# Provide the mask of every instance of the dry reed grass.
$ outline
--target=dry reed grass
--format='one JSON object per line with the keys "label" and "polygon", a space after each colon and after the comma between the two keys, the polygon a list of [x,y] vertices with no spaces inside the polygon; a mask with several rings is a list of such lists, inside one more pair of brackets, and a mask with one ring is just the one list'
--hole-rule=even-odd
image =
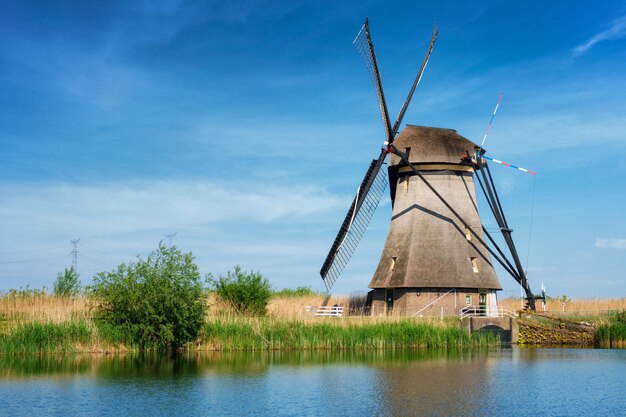
{"label": "dry reed grass", "polygon": [[69,298],[58,297],[50,294],[21,295],[17,294],[8,294],[0,297],[0,317],[8,321],[14,322],[37,321],[58,323],[73,319],[87,319],[91,316],[91,312],[88,300],[81,296]]}
{"label": "dry reed grass", "polygon": [[[547,313],[557,313],[562,314],[563,312],[567,315],[579,315],[598,316],[605,315],[610,311],[621,311],[626,309],[626,298],[608,298],[604,299],[598,298],[585,298],[581,299],[572,299],[564,302],[557,299],[548,299],[547,303]],[[518,298],[506,298],[498,301],[499,305],[514,310],[520,310],[522,307],[522,301]],[[537,311],[542,311],[541,301],[537,299]]]}
{"label": "dry reed grass", "polygon": [[[49,322],[58,323],[74,319],[89,319],[93,315],[89,300],[85,297],[81,296],[69,298],[58,297],[50,294],[32,294],[28,295],[12,294],[0,295],[0,320],[12,323],[31,321]],[[272,298],[268,307],[268,314],[271,318],[293,320],[321,320],[313,316],[316,308],[324,303],[324,295],[308,295],[304,296],[276,296]],[[626,298],[604,299],[574,299],[566,302],[564,306],[560,300],[549,300],[547,304],[548,312],[563,313],[563,306],[566,314],[597,315],[605,315],[609,311],[617,311],[626,310]],[[240,315],[226,303],[220,300],[213,294],[209,294],[207,299],[209,307],[207,318],[235,316]],[[400,316],[394,315],[385,317],[353,316],[349,318],[352,323],[357,323],[361,320],[370,323],[374,321],[383,322],[402,320]],[[518,311],[521,307],[520,299],[506,298],[498,301],[500,305]],[[349,297],[341,296],[332,296],[325,305],[338,305],[343,306],[347,309],[349,302]],[[442,321],[436,317],[431,319],[423,318],[433,322]]]}
{"label": "dry reed grass", "polygon": [[[374,316],[359,314],[350,315],[348,309],[350,301],[350,296],[331,296],[325,304],[323,295],[306,295],[304,296],[273,296],[268,306],[268,314],[270,322],[279,322],[300,321],[308,323],[316,322],[321,323],[326,322],[341,327],[351,327],[381,323],[390,323],[406,321],[407,317],[400,314]],[[229,305],[212,294],[209,297],[209,309],[207,317],[208,321],[219,319],[224,317],[237,319],[241,315]],[[323,305],[331,306],[336,305],[344,307],[344,314],[343,318],[329,317],[315,317],[317,308]],[[446,317],[443,321],[437,316],[434,317],[425,317],[415,318],[420,322],[443,328],[449,327],[451,321],[457,326],[457,317]]]}

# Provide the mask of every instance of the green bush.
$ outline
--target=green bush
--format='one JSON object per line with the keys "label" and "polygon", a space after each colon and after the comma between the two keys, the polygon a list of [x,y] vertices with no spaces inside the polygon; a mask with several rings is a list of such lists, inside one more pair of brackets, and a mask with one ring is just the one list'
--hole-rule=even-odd
{"label": "green bush", "polygon": [[203,284],[192,254],[182,252],[175,247],[167,247],[160,242],[158,249],[150,254],[146,260],[139,260],[135,263],[121,264],[115,271],[98,273],[94,278],[94,284],[90,289],[90,294],[97,303],[96,318],[104,324],[118,329],[141,348],[178,348],[191,341],[196,339],[205,319],[206,307]]}
{"label": "green bush", "polygon": [[54,294],[58,296],[65,297],[75,296],[80,292],[81,288],[81,284],[79,280],[79,274],[75,271],[73,267],[65,268],[63,273],[59,273],[54,283]]}
{"label": "green bush", "polygon": [[235,266],[233,271],[228,271],[226,277],[220,276],[217,280],[209,275],[208,280],[213,289],[222,300],[232,305],[240,314],[255,316],[263,316],[267,314],[267,306],[271,297],[271,290],[270,285],[267,279],[263,277],[261,273],[252,271],[248,272],[242,271],[239,266]]}

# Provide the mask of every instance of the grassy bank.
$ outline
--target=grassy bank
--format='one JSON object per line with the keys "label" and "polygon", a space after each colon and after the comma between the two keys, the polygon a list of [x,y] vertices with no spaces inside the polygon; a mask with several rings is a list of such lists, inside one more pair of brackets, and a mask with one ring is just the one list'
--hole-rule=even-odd
{"label": "grassy bank", "polygon": [[313,321],[284,320],[273,318],[257,319],[235,318],[211,319],[205,326],[201,342],[198,347],[214,350],[263,350],[286,349],[308,349],[353,350],[370,349],[413,348],[499,346],[500,342],[498,337],[488,333],[476,333],[471,335],[459,328],[458,322],[438,326],[434,324],[408,320],[379,321],[359,319],[346,319],[342,320],[332,319]]}
{"label": "grassy bank", "polygon": [[[387,321],[320,319],[316,321],[291,320],[278,318],[260,318],[224,317],[210,319],[205,325],[199,341],[189,346],[189,350],[211,350],[224,351],[247,350],[353,350],[403,348],[451,348],[487,346],[499,346],[500,342],[497,337],[487,333],[471,335],[459,328],[457,323],[436,325],[408,320]],[[132,351],[137,349],[124,344],[124,335],[82,319],[58,323],[29,322],[20,324],[7,333],[0,335],[0,354],[6,354],[101,352]]]}
{"label": "grassy bank", "polygon": [[60,323],[46,322],[27,322],[19,324],[9,331],[0,335],[0,353],[40,353],[44,352],[65,353],[72,353],[84,350],[93,340],[93,333],[86,321],[82,320],[77,320]]}

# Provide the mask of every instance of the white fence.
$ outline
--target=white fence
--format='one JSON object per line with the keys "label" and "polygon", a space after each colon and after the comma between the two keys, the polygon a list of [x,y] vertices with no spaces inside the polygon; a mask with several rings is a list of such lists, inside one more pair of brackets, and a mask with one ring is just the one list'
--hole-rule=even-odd
{"label": "white fence", "polygon": [[[344,308],[343,306],[320,306],[316,308],[315,317],[343,317]],[[307,311],[312,311],[314,307],[307,307]]]}
{"label": "white fence", "polygon": [[508,317],[517,318],[518,314],[512,310],[508,308],[500,306],[475,306],[471,305],[465,307],[459,311],[459,316],[461,320],[467,317]]}

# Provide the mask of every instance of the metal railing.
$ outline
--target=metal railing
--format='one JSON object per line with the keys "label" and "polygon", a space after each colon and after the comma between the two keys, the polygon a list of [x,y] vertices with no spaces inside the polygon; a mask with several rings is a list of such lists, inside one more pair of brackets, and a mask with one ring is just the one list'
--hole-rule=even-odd
{"label": "metal railing", "polygon": [[459,311],[459,317],[461,320],[468,317],[506,317],[517,318],[518,314],[514,311],[506,307],[498,306],[476,306],[470,305],[463,308]]}

